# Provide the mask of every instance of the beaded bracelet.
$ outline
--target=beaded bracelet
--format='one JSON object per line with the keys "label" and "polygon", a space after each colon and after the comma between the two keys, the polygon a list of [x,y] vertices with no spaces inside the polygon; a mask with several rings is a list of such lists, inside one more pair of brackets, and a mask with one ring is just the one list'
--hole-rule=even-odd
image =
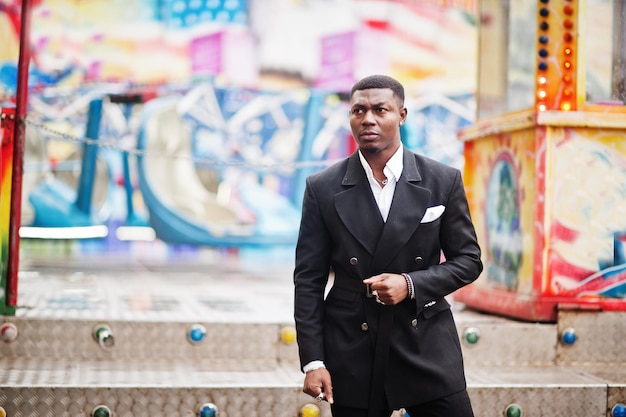
{"label": "beaded bracelet", "polygon": [[409,299],[414,299],[414,288],[412,280],[408,273],[402,273],[402,274],[405,279],[407,284],[408,290]]}

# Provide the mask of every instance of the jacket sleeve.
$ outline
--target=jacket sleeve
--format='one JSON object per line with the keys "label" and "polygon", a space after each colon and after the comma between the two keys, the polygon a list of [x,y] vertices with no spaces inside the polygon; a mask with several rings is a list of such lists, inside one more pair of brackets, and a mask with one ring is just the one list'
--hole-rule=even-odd
{"label": "jacket sleeve", "polygon": [[302,216],[296,250],[294,276],[294,314],[301,367],[314,360],[324,360],[323,322],[324,318],[324,291],[329,277],[332,248],[332,240],[322,217],[322,208],[316,196],[314,182],[308,177],[303,199]]}
{"label": "jacket sleeve", "polygon": [[440,264],[432,265],[426,269],[409,273],[414,283],[415,297],[418,310],[422,309],[424,305],[444,297],[477,279],[482,270],[481,253],[472,221],[460,171],[456,170],[449,191],[445,211],[442,216],[439,234],[442,250],[445,260]]}

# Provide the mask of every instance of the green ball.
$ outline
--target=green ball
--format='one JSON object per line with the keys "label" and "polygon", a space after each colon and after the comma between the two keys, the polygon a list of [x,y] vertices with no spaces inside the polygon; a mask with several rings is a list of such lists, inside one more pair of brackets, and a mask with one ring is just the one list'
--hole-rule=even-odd
{"label": "green ball", "polygon": [[479,341],[480,335],[478,329],[474,328],[468,328],[465,333],[465,339],[468,344],[475,344]]}
{"label": "green ball", "polygon": [[523,413],[521,407],[516,404],[512,404],[508,406],[507,407],[505,411],[505,417],[522,417]]}
{"label": "green ball", "polygon": [[95,408],[92,414],[92,417],[111,417],[111,413],[109,409],[107,407],[103,406],[98,406],[100,407]]}

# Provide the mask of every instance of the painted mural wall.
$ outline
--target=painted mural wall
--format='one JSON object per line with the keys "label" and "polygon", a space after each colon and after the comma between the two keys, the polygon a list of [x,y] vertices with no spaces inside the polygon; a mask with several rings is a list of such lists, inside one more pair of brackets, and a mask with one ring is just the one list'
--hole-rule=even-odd
{"label": "painted mural wall", "polygon": [[533,295],[534,257],[535,249],[534,230],[537,199],[537,173],[541,166],[537,153],[534,128],[512,133],[503,133],[489,139],[482,139],[466,142],[465,164],[472,169],[465,169],[464,180],[468,186],[467,190],[474,221],[486,266],[480,285],[526,295]]}
{"label": "painted mural wall", "polygon": [[606,129],[599,130],[562,128],[554,131],[553,143],[554,161],[552,211],[552,229],[550,235],[549,267],[552,273],[552,279],[544,284],[548,292],[555,295],[584,297],[595,296],[626,298],[626,144],[623,131]]}
{"label": "painted mural wall", "polygon": [[[75,86],[92,81],[171,82],[187,81],[194,76],[211,75],[230,85],[263,88],[267,86],[288,88],[295,77],[301,85],[309,85],[324,78],[329,65],[342,65],[353,79],[381,71],[398,77],[409,83],[408,88],[417,94],[422,90],[439,91],[449,95],[470,93],[474,91],[476,59],[475,1],[463,0],[380,1],[362,0],[304,1],[282,0],[177,0],[97,1],[37,0],[32,15],[32,85],[62,85]],[[0,60],[3,69],[1,86],[9,93],[13,87],[11,66],[17,59],[20,0],[1,0],[0,7],[2,54]],[[272,74],[290,75],[277,81]],[[343,38],[330,46],[328,38]]]}
{"label": "painted mural wall", "polygon": [[[105,240],[125,251],[113,232],[121,226],[151,226],[165,242],[222,246],[294,241],[299,217],[299,201],[305,176],[354,151],[343,97],[356,79],[379,71],[398,77],[406,85],[409,119],[402,132],[406,147],[458,167],[463,167],[462,143],[456,137],[457,130],[472,123],[476,36],[475,1],[405,1],[179,0],[97,1],[38,0],[32,11],[30,87],[21,225],[35,228],[104,225],[110,228]],[[10,103],[16,90],[20,0],[1,0],[0,5],[0,97]],[[154,134],[155,113],[179,127],[164,138]],[[96,151],[96,163],[87,182],[83,176],[84,154]],[[87,130],[94,118],[89,109],[100,100],[102,107],[96,132]],[[90,212],[81,214],[75,207],[80,194],[90,196]],[[175,113],[154,110],[165,103],[176,108]],[[94,184],[86,191],[78,186],[85,183]]]}
{"label": "painted mural wall", "polygon": [[[605,309],[623,309],[626,298],[626,259],[625,255],[626,209],[626,146],[623,128],[538,126],[470,140],[465,149],[468,196],[486,268],[475,285],[460,291],[456,298],[480,309],[526,319],[553,321],[557,306],[593,306]],[[587,113],[589,120],[594,120],[593,114]]]}

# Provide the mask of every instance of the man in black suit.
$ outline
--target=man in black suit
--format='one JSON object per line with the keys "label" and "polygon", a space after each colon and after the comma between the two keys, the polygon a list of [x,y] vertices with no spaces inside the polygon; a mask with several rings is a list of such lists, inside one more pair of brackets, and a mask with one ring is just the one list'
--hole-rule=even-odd
{"label": "man in black suit", "polygon": [[[393,78],[374,74],[354,84],[350,97],[350,126],[359,151],[332,166],[307,178],[294,273],[295,295],[295,318],[300,359],[305,376],[303,392],[329,402],[334,417],[389,417],[395,409],[405,408],[410,417],[472,417],[473,413],[467,392],[460,341],[446,296],[475,280],[482,270],[481,255],[469,211],[460,171],[411,152],[401,145],[400,128],[407,116],[403,86]],[[325,297],[326,284],[332,276],[333,286]]]}

